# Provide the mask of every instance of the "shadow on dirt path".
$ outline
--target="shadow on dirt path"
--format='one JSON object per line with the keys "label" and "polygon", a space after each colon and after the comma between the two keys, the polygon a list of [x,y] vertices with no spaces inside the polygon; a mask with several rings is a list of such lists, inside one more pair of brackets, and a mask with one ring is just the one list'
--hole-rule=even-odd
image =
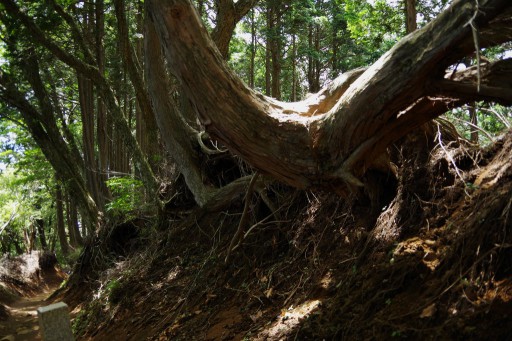
{"label": "shadow on dirt path", "polygon": [[49,296],[58,286],[52,288],[32,297],[21,297],[20,299],[8,306],[10,311],[10,317],[5,321],[0,321],[0,341],[19,341],[42,340],[39,333],[39,327],[37,315],[37,310],[39,307],[48,305],[51,303],[46,301]]}
{"label": "shadow on dirt path", "polygon": [[22,298],[14,303],[9,308],[11,315],[7,321],[0,322],[0,334],[5,336],[0,340],[41,340],[38,330],[39,330],[36,310],[41,306],[46,305],[44,301],[49,294],[46,292],[31,298]]}
{"label": "shadow on dirt path", "polygon": [[53,303],[46,300],[60,285],[66,277],[57,265],[57,260],[54,254],[47,252],[32,251],[34,252],[13,257],[5,256],[0,259],[0,305],[4,312],[0,319],[0,341],[11,341],[40,340],[37,308]]}

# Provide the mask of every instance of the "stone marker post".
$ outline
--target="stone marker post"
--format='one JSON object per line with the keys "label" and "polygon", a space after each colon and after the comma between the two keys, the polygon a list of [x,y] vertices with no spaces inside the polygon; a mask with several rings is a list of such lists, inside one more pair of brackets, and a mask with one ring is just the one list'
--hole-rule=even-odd
{"label": "stone marker post", "polygon": [[71,328],[68,307],[64,302],[60,302],[47,306],[38,308],[37,310],[40,328],[40,331],[43,341],[74,341],[74,339]]}

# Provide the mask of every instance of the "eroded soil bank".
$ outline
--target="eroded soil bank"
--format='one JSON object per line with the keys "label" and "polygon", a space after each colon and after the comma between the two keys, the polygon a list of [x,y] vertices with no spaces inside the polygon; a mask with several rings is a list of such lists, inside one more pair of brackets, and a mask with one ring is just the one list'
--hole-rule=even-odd
{"label": "eroded soil bank", "polygon": [[86,249],[63,295],[79,313],[74,321],[75,331],[85,339],[168,340],[256,340],[383,339],[398,338],[421,339],[508,339],[512,328],[512,132],[485,150],[474,148],[456,139],[438,136],[434,132],[420,131],[399,142],[390,152],[397,175],[376,174],[365,179],[370,188],[378,189],[345,199],[321,191],[299,191],[275,184],[266,189],[266,198],[256,195],[252,198],[250,224],[241,243],[233,251],[227,264],[224,260],[241,215],[244,195],[220,212],[172,208],[159,233],[152,232],[142,219],[108,228],[108,235],[130,237],[98,243]]}

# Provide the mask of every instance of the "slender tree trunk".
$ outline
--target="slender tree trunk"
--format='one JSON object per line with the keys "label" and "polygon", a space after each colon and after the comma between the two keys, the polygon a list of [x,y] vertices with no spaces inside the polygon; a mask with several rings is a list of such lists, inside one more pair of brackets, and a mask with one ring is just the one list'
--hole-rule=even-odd
{"label": "slender tree trunk", "polygon": [[316,90],[314,72],[314,58],[311,51],[313,51],[314,35],[314,25],[313,23],[309,23],[308,28],[308,52],[309,50],[307,61],[307,74],[308,86],[308,90],[311,94],[319,90]]}
{"label": "slender tree trunk", "polygon": [[44,219],[35,219],[34,222],[35,228],[36,226],[38,236],[39,238],[40,244],[43,250],[47,250],[49,248],[48,247],[45,234],[44,225]]}
{"label": "slender tree trunk", "polygon": [[319,57],[317,57],[321,54],[320,47],[320,26],[317,24],[315,24],[314,29],[314,46],[316,54],[316,57],[314,61],[314,83],[313,92],[317,93],[320,89],[320,83],[321,69],[322,69],[321,65],[321,61]]}
{"label": "slender tree trunk", "polygon": [[68,232],[69,232],[69,243],[71,247],[76,248],[78,245],[77,239],[76,232],[73,228],[73,224],[71,222],[71,216],[70,212],[71,208],[71,204],[69,196],[66,191],[65,194],[65,198],[66,200],[64,201],[65,207],[65,214]]}
{"label": "slender tree trunk", "polygon": [[67,238],[65,229],[64,214],[64,210],[62,190],[60,184],[57,184],[55,189],[56,207],[57,227],[57,231],[62,252],[66,256],[69,252],[69,246]]}
{"label": "slender tree trunk", "polygon": [[280,12],[281,8],[281,4],[280,0],[274,0],[270,2],[270,17],[269,28],[271,36],[270,52],[271,56],[272,73],[271,78],[271,96],[278,100],[282,99],[281,98],[281,68],[282,70],[281,61],[281,16]]}
{"label": "slender tree trunk", "polygon": [[320,52],[320,28],[318,24],[310,23],[308,27],[308,46],[310,53],[308,57],[308,70],[307,75],[308,79],[309,91],[311,93],[317,93],[320,89],[320,79],[321,65],[318,56]]}
{"label": "slender tree trunk", "polygon": [[297,82],[296,67],[297,63],[296,58],[296,48],[297,50],[296,43],[296,35],[292,33],[292,62],[291,60],[292,66],[292,80],[291,101],[293,102],[297,101]]}
{"label": "slender tree trunk", "polygon": [[79,100],[81,109],[82,123],[82,141],[85,166],[84,172],[86,176],[87,186],[98,207],[102,207],[101,203],[104,201],[99,189],[98,168],[96,163],[95,150],[95,141],[94,130],[95,124],[93,84],[90,80],[86,79],[82,76],[78,75],[78,84]]}
{"label": "slender tree trunk", "polygon": [[256,45],[256,29],[254,13],[254,9],[252,9],[250,18],[251,22],[251,36],[250,55],[249,76],[249,86],[254,89],[255,83],[255,67]]}
{"label": "slender tree trunk", "polygon": [[[102,92],[96,85],[97,100],[96,105],[96,138],[98,153],[98,160],[97,165],[98,173],[97,177],[99,181],[98,185],[102,200],[100,203],[101,207],[104,207],[105,203],[110,197],[108,189],[105,182],[108,178],[109,161],[108,145],[107,114]],[[105,74],[105,53],[103,45],[103,41],[105,33],[104,0],[96,0],[95,11],[95,51],[98,70],[103,78]]]}
{"label": "slender tree trunk", "polygon": [[28,229],[24,229],[25,244],[26,246],[27,252],[30,253],[34,250],[36,234],[36,230],[34,225],[35,224],[31,223]]}
{"label": "slender tree trunk", "polygon": [[[124,0],[114,0],[120,43],[120,48],[123,59],[124,67],[128,75],[135,92],[136,100],[137,105],[135,109],[136,131],[136,137],[154,172],[158,171],[160,155],[159,150],[158,131],[158,127],[155,120],[155,116],[143,79],[142,67],[139,62],[136,51],[130,43],[126,14],[124,10]],[[142,17],[138,20],[142,22]],[[137,23],[141,27],[141,22]],[[142,27],[138,29],[142,32]],[[130,106],[130,108],[130,114],[132,111]]]}
{"label": "slender tree trunk", "polygon": [[79,229],[78,216],[76,206],[73,201],[69,194],[68,194],[66,202],[67,202],[67,210],[68,226],[68,230],[70,234],[70,238],[71,242],[74,247],[83,246],[83,239]]}
{"label": "slender tree trunk", "polygon": [[417,17],[416,4],[416,0],[405,0],[405,4],[406,24],[406,32],[407,34],[412,32],[416,30],[417,28],[417,22],[416,15]]}
{"label": "slender tree trunk", "polygon": [[272,39],[271,34],[272,36],[272,17],[270,4],[267,3],[266,14],[266,21],[267,31],[266,35],[265,58],[265,96],[271,96],[271,67],[272,67],[271,62]]}
{"label": "slender tree trunk", "polygon": [[57,233],[54,229],[53,232],[51,230],[50,234],[51,236],[50,241],[50,245],[49,250],[53,253],[55,252],[57,240]]}

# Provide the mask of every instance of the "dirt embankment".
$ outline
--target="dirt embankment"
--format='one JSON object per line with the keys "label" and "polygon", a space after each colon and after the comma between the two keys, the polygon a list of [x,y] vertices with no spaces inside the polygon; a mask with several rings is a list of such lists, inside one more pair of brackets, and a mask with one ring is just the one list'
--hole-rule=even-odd
{"label": "dirt embankment", "polygon": [[[182,212],[178,217],[169,215],[164,231],[151,235],[136,223],[112,226],[110,236],[125,229],[133,238],[114,250],[99,242],[87,248],[65,294],[80,312],[74,322],[75,328],[85,339],[168,340],[257,340],[380,339],[399,338],[422,339],[508,339],[512,328],[512,132],[485,151],[439,135],[435,141],[436,132],[423,131],[408,137],[390,151],[398,174],[370,174],[366,180],[368,193],[342,199],[327,193],[295,190],[274,184],[265,191],[266,197],[255,195],[251,204],[251,223],[240,244],[233,250],[229,263],[223,262],[237,228],[243,206],[242,197],[222,212]],[[84,293],[84,284],[89,284],[90,292]]]}
{"label": "dirt embankment", "polygon": [[35,251],[30,254],[26,254],[15,257],[4,256],[0,261],[0,340],[15,340],[19,341],[40,340],[36,309],[49,304],[46,299],[50,293],[58,287],[67,276],[55,267],[57,260],[53,254]]}

